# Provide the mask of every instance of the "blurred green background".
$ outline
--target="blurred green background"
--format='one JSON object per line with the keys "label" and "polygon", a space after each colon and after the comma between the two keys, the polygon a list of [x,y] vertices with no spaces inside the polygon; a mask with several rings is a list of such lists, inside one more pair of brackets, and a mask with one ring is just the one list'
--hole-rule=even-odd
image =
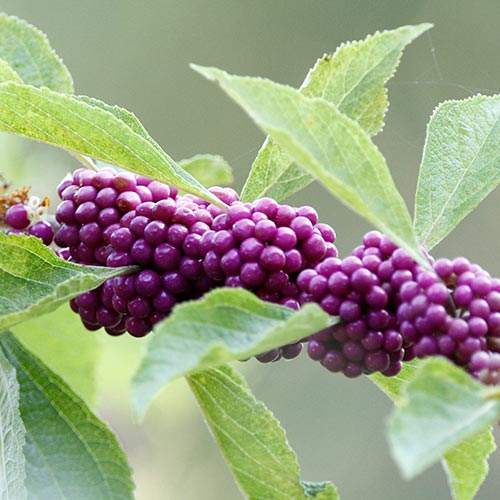
{"label": "blurred green background", "polygon": [[[412,204],[427,121],[435,106],[444,99],[463,98],[478,93],[497,93],[500,89],[499,32],[500,2],[493,0],[462,1],[352,0],[281,0],[267,1],[211,0],[154,0],[142,2],[122,0],[71,2],[60,0],[3,0],[3,11],[24,18],[44,31],[73,74],[76,91],[133,110],[153,136],[176,160],[206,152],[222,154],[235,168],[236,188],[240,189],[264,136],[218,88],[190,70],[189,62],[221,67],[233,73],[263,76],[298,87],[310,66],[324,53],[331,52],[343,41],[363,38],[374,31],[427,21],[436,26],[407,49],[396,77],[389,84],[390,107],[384,132],[376,139],[410,208]],[[241,365],[253,389],[282,422],[297,453],[305,480],[334,480],[344,500],[450,499],[443,471],[437,466],[411,482],[402,481],[389,455],[384,436],[385,420],[391,409],[390,401],[366,378],[351,381],[330,374],[304,357],[294,362],[265,366],[252,361]],[[234,500],[241,497],[184,382],[180,380],[161,395],[141,425],[133,421],[127,399],[128,381],[145,343],[131,339],[109,339],[98,333],[103,349],[98,375],[99,385],[98,412],[116,431],[134,468],[138,500]],[[435,256],[465,255],[500,276],[500,235],[498,217],[500,195],[497,190],[434,251]],[[52,191],[59,178],[77,165],[72,158],[49,147],[2,139],[1,171],[16,182],[33,184],[33,194],[43,195]],[[290,201],[296,204],[315,204],[323,220],[335,226],[342,256],[356,246],[369,226],[330,197],[322,188],[314,184]],[[500,459],[495,454],[490,463],[492,474],[477,496],[481,500],[498,499]]]}

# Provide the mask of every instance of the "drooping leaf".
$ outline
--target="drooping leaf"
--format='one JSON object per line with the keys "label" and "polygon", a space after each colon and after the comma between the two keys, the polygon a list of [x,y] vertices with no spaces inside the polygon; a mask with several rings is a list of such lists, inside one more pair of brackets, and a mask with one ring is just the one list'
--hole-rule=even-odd
{"label": "drooping leaf", "polygon": [[[392,453],[405,478],[412,478],[437,461],[466,439],[489,430],[490,425],[500,419],[500,401],[488,397],[490,390],[464,371],[443,358],[428,358],[406,386],[403,398],[391,417],[389,424],[389,439]],[[483,457],[491,452],[491,447],[487,441],[485,447],[488,453],[483,449]],[[464,463],[455,461],[455,470]],[[478,470],[481,477],[484,471]]]}
{"label": "drooping leaf", "polygon": [[0,333],[18,323],[51,311],[84,291],[95,288],[108,279],[128,271],[134,268],[113,268],[85,266],[67,262],[57,256],[37,238],[20,235],[6,235],[0,231]]}
{"label": "drooping leaf", "polygon": [[[465,439],[445,453],[442,462],[454,500],[473,500],[477,492],[488,475],[488,459],[495,448],[495,443],[490,426],[474,435]],[[405,362],[400,373],[394,377],[385,377],[379,373],[369,376],[377,385],[384,392],[398,404],[403,396],[405,387],[418,372],[422,360],[414,360],[410,362]]]}
{"label": "drooping leaf", "polygon": [[295,342],[331,324],[329,316],[314,304],[308,304],[299,311],[294,311],[286,307],[262,301],[253,294],[241,288],[221,288],[212,291],[199,300],[185,303],[177,306],[169,317],[156,326],[141,365],[133,380],[133,402],[137,413],[143,413],[154,395],[164,386],[177,377],[223,364],[232,360],[245,359],[289,343]]}
{"label": "drooping leaf", "polygon": [[204,154],[200,154],[191,158],[182,160],[178,164],[187,171],[203,185],[209,187],[217,185],[222,186],[226,186],[232,184],[233,180],[233,176],[231,167],[225,159],[218,155]]}
{"label": "drooping leaf", "polygon": [[37,87],[47,87],[58,92],[73,93],[73,83],[70,73],[59,57],[51,47],[45,35],[39,30],[25,21],[13,16],[9,16],[5,14],[0,14],[0,58],[6,61],[25,83]]}
{"label": "drooping leaf", "polygon": [[229,367],[224,366],[203,371],[187,378],[215,438],[245,497],[251,500],[263,499],[284,500],[304,500],[309,497],[319,500],[337,500],[338,497],[334,486],[328,483],[304,484],[300,481],[299,470],[296,456],[288,444],[284,431],[276,419],[263,403],[256,400],[241,376]]}
{"label": "drooping leaf", "polygon": [[26,442],[24,450],[26,461],[26,485],[30,499],[51,500],[75,499],[88,500],[100,499],[119,500],[132,499],[133,486],[130,469],[115,437],[105,425],[91,413],[84,403],[63,381],[20,345],[12,334],[8,333],[1,337],[0,346],[9,362],[15,367],[20,388],[20,413],[26,428]]}
{"label": "drooping leaf", "polygon": [[[324,55],[309,72],[300,90],[305,95],[312,97],[320,97],[337,106],[338,110],[358,122],[368,134],[375,135],[382,129],[384,117],[388,107],[386,83],[393,75],[399,63],[404,48],[416,38],[432,26],[428,23],[415,26],[406,26],[368,36],[365,40],[342,44],[333,55]],[[311,175],[295,164],[283,150],[268,138],[265,142],[252,166],[250,174],[243,188],[241,198],[245,201],[250,201],[263,196],[270,196],[280,201],[307,186],[313,179]]]}
{"label": "drooping leaf", "polygon": [[10,82],[0,84],[0,130],[34,139],[122,167],[137,173],[160,180],[207,199],[220,206],[224,204],[170,158],[150,137],[132,114],[124,110],[106,105],[99,101],[76,96],[59,94],[46,88],[38,89],[34,87]]}
{"label": "drooping leaf", "polygon": [[406,206],[395,185],[382,155],[359,124],[338,111],[336,107],[322,99],[305,97],[296,90],[264,79],[232,76],[218,69],[194,67],[207,78],[217,81],[229,96],[233,98],[269,136],[282,147],[306,170],[349,207],[367,219],[400,246],[404,247],[421,264],[428,268],[428,263],[422,254],[413,232],[411,219]]}
{"label": "drooping leaf", "polygon": [[8,81],[14,81],[18,83],[23,83],[19,76],[5,60],[0,59],[0,83]]}
{"label": "drooping leaf", "polygon": [[15,368],[9,362],[0,351],[0,500],[23,500],[27,498],[27,493],[24,483],[26,474],[25,469],[25,460],[23,452],[25,441],[25,429],[19,411],[19,385],[17,381]]}
{"label": "drooping leaf", "polygon": [[56,373],[91,407],[95,402],[97,380],[96,375],[97,367],[100,361],[102,344],[98,332],[90,332],[83,327],[79,316],[72,311],[69,306],[65,304],[53,312],[18,324],[12,330],[18,341],[31,352],[35,353],[47,367]]}
{"label": "drooping leaf", "polygon": [[434,112],[429,123],[423,157],[419,175],[415,206],[415,229],[421,243],[429,250],[447,236],[463,218],[475,209],[479,204],[500,182],[500,157],[498,145],[500,141],[500,96],[483,96],[479,95],[462,101],[448,101],[439,105]]}

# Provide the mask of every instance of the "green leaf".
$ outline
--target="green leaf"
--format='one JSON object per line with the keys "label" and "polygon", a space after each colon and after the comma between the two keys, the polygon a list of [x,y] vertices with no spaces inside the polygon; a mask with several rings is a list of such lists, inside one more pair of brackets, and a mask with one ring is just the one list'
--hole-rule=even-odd
{"label": "green leaf", "polygon": [[313,498],[316,500],[339,500],[340,497],[336,488],[333,484],[329,482],[324,482],[316,483],[311,482],[301,481],[302,486],[304,489],[304,493],[306,498]]}
{"label": "green leaf", "polygon": [[9,332],[1,337],[0,346],[10,363],[15,367],[20,388],[20,412],[26,428],[26,444],[24,449],[26,460],[26,484],[30,499],[43,499],[60,500],[74,499],[89,500],[100,499],[119,500],[132,499],[133,484],[131,478],[131,472],[124,455],[111,431],[91,413],[82,400],[58,377],[20,345]]}
{"label": "green leaf", "polygon": [[434,112],[428,125],[427,135],[417,188],[415,210],[415,229],[420,242],[429,250],[447,236],[463,218],[476,208],[479,204],[500,182],[500,158],[498,146],[500,139],[500,96],[489,97],[479,95],[462,101],[448,101],[439,105]]}
{"label": "green leaf", "polygon": [[395,185],[382,155],[359,124],[338,111],[336,107],[322,99],[305,97],[296,90],[264,79],[232,76],[218,69],[194,67],[207,78],[217,81],[229,96],[233,98],[270,137],[280,145],[306,170],[349,207],[370,221],[398,245],[406,248],[416,261],[428,268],[428,262],[422,254],[413,232],[411,219],[406,206]]}
{"label": "green leaf", "polygon": [[163,154],[161,147],[152,138],[138,119],[135,114],[125,109],[115,105],[109,105],[98,99],[91,97],[81,95],[73,97],[81,102],[108,112],[112,114],[122,122],[135,133],[148,141],[156,149]]}
{"label": "green leaf", "polygon": [[19,76],[5,60],[0,59],[0,83],[10,81],[14,81],[18,83],[23,83]]}
{"label": "green leaf", "polygon": [[104,104],[99,101],[79,96],[63,95],[45,88],[40,89],[11,82],[0,84],[0,130],[34,139],[125,168],[132,171],[173,185],[204,198],[220,206],[225,206],[222,202],[174,162],[148,135],[132,113]]}
{"label": "green leaf", "polygon": [[108,279],[128,271],[132,268],[111,268],[80,265],[68,262],[56,256],[54,252],[43,244],[40,239],[21,235],[6,235],[0,231],[0,310],[0,333],[18,323],[51,311],[75,296],[87,290],[95,288]]}
{"label": "green leaf", "polygon": [[[389,439],[392,453],[405,478],[412,478],[441,458],[456,446],[461,444],[464,440],[489,429],[491,424],[498,421],[500,417],[500,401],[489,397],[490,389],[475,380],[467,373],[443,358],[429,358],[406,386],[403,398],[389,421]],[[467,461],[455,461],[452,474]],[[488,445],[483,450],[483,458],[489,454],[492,448]]]}
{"label": "green leaf", "polygon": [[304,500],[309,497],[319,500],[334,500],[338,498],[334,487],[325,485],[303,485],[300,480],[296,456],[288,444],[284,431],[276,419],[263,403],[254,398],[244,380],[237,372],[226,366],[222,366],[188,377],[188,381],[202,409],[215,438],[245,497],[251,500],[263,499],[276,500]]}
{"label": "green leaf", "polygon": [[418,373],[418,370],[421,365],[421,359],[415,359],[413,360],[404,362],[401,370],[397,375],[389,377],[384,376],[379,372],[374,374],[369,377],[387,396],[398,405],[401,400],[405,385]]}
{"label": "green leaf", "polygon": [[299,311],[294,311],[289,308],[260,300],[252,293],[240,288],[218,288],[204,295],[202,299],[182,304],[176,307],[168,318],[157,325],[139,369],[133,380],[133,401],[136,412],[142,414],[154,395],[167,383],[180,376],[223,364],[232,360],[241,360],[299,340],[330,325],[331,318],[315,304],[308,304]]}
{"label": "green leaf", "polygon": [[73,83],[69,71],[51,47],[45,35],[39,30],[25,21],[13,16],[9,16],[5,14],[0,14],[0,58],[6,61],[25,83],[37,87],[47,87],[58,92],[73,93]]}
{"label": "green leaf", "polygon": [[[309,72],[300,90],[305,96],[322,98],[337,106],[338,110],[358,122],[368,134],[375,135],[382,129],[384,116],[388,107],[386,83],[393,75],[398,65],[404,48],[416,38],[431,27],[431,23],[414,26],[406,26],[368,36],[365,40],[346,43],[340,46],[333,55],[324,55]],[[241,200],[250,201],[263,196],[270,196],[280,201],[307,186],[314,178],[294,163],[283,150],[268,138],[259,152],[242,192]]]}
{"label": "green leaf", "polygon": [[[454,500],[472,500],[488,474],[488,458],[495,448],[495,443],[491,428],[487,428],[452,447],[443,457],[442,464],[447,476],[450,487]],[[398,403],[403,396],[405,385],[416,376],[422,360],[414,360],[410,362],[405,362],[400,373],[394,377],[386,377],[379,373],[369,376],[391,399]]]}
{"label": "green leaf", "polygon": [[12,330],[18,341],[30,351],[35,353],[47,367],[56,373],[81,397],[92,407],[95,401],[97,380],[96,375],[97,366],[100,361],[102,343],[98,333],[90,332],[83,327],[79,315],[74,313],[69,305],[65,304],[53,312],[18,324]]}
{"label": "green leaf", "polygon": [[25,429],[19,411],[19,385],[16,378],[16,371],[0,350],[0,499],[5,500],[22,500],[27,498],[27,493],[24,483],[26,474],[25,469],[25,460],[23,452],[25,441]]}
{"label": "green leaf", "polygon": [[488,460],[489,455],[495,451],[496,446],[491,427],[490,427],[465,439],[445,454],[443,462],[443,466],[447,475],[448,481],[454,500],[473,500],[481,485],[487,476],[489,471]]}
{"label": "green leaf", "polygon": [[226,186],[232,184],[233,180],[233,176],[231,167],[225,159],[219,155],[201,154],[188,159],[182,160],[178,164],[187,171],[203,185],[206,187],[216,186],[214,185]]}

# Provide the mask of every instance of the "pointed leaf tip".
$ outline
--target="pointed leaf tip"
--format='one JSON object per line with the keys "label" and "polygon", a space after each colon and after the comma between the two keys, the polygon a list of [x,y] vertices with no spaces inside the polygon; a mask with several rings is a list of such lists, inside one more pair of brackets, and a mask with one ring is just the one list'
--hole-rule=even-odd
{"label": "pointed leaf tip", "polygon": [[20,322],[54,310],[80,293],[98,287],[106,280],[136,268],[111,268],[80,265],[66,261],[60,258],[38,238],[21,235],[6,235],[0,231],[0,332],[1,332]]}
{"label": "pointed leaf tip", "polygon": [[178,377],[236,360],[246,359],[283,345],[296,342],[305,337],[332,324],[332,320],[321,308],[314,304],[308,304],[297,312],[280,305],[262,301],[250,292],[240,288],[220,288],[207,293],[201,299],[178,305],[170,316],[157,325],[140,367],[133,380],[133,403],[136,414],[142,416],[153,398],[166,384]]}
{"label": "pointed leaf tip", "polygon": [[[432,26],[428,22],[417,26],[404,26],[394,29],[375,33],[359,41],[346,42],[339,46],[333,54],[323,55],[308,73],[300,89],[301,94],[311,97],[319,97],[337,106],[339,111],[358,122],[370,136],[376,135],[383,129],[385,116],[389,106],[386,83],[394,74],[406,46]],[[302,189],[312,182],[313,177],[300,166],[294,163],[282,148],[268,137],[265,141],[256,158],[241,193],[241,200],[250,201],[263,196],[270,196],[279,201]]]}
{"label": "pointed leaf tip", "polygon": [[416,240],[410,215],[404,201],[396,187],[383,156],[359,124],[342,113],[332,104],[320,98],[305,96],[295,89],[261,78],[234,76],[215,68],[203,68],[203,75],[208,78],[215,79],[222,89],[242,107],[256,123],[306,171],[318,180],[347,206],[371,222],[399,246],[404,247],[416,261],[425,267],[430,266]]}
{"label": "pointed leaf tip", "polygon": [[498,144],[500,140],[500,95],[491,96],[477,95],[463,100],[452,100],[443,102],[434,110],[428,125],[425,146],[418,181],[415,204],[415,230],[421,242],[429,250],[441,241],[470,213],[480,204],[500,182],[500,162],[498,158]]}

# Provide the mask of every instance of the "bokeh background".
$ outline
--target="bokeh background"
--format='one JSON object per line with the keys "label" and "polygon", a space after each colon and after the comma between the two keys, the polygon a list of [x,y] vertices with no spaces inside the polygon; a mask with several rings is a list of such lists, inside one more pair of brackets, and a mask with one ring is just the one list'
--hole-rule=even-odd
{"label": "bokeh background", "polygon": [[[189,62],[216,66],[238,74],[260,75],[298,87],[309,68],[320,55],[333,51],[343,41],[363,38],[369,33],[406,24],[433,22],[436,27],[408,47],[396,76],[389,84],[390,107],[384,132],[376,139],[408,204],[412,206],[427,121],[435,106],[443,100],[500,91],[500,3],[495,0],[460,1],[356,0],[183,0],[147,0],[143,2],[120,0],[69,2],[65,0],[3,0],[0,9],[26,19],[45,32],[72,72],[77,92],[131,109],[172,158],[180,159],[204,152],[222,154],[234,167],[236,188],[240,189],[265,135],[218,88],[190,70]],[[350,380],[330,374],[304,357],[294,362],[265,366],[252,361],[240,365],[257,397],[263,400],[281,421],[297,454],[305,480],[333,480],[345,500],[450,499],[443,471],[438,465],[411,482],[403,481],[389,455],[383,431],[392,403],[366,378]],[[96,410],[116,431],[134,469],[138,500],[234,500],[241,497],[184,381],[177,382],[163,392],[140,425],[132,417],[128,401],[128,381],[144,350],[144,341],[109,339],[98,333],[102,348],[98,373],[99,391]],[[77,166],[72,158],[50,147],[2,137],[0,144],[0,171],[16,182],[33,184],[33,194],[47,195],[64,174]],[[435,256],[465,255],[500,276],[500,228],[499,221],[500,195],[497,190],[434,251]],[[321,187],[314,184],[291,200],[295,204],[315,204],[323,220],[335,226],[342,256],[358,244],[369,225],[335,201]],[[499,499],[500,460],[497,453],[490,462],[492,473],[476,498],[490,500]]]}

